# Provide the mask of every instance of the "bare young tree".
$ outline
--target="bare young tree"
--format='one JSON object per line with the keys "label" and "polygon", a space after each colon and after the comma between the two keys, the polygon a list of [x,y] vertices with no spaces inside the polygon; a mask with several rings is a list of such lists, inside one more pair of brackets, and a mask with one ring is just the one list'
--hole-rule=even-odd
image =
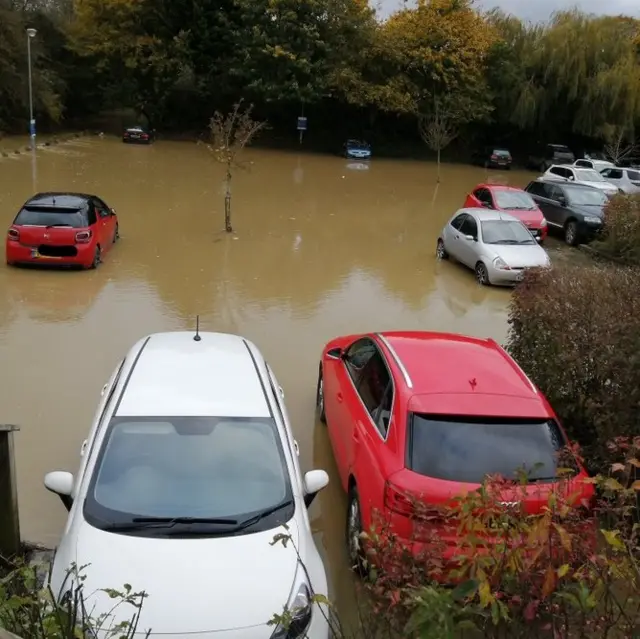
{"label": "bare young tree", "polygon": [[445,104],[440,99],[436,97],[433,102],[432,108],[428,114],[421,114],[418,118],[418,126],[420,135],[422,139],[429,148],[437,153],[437,182],[440,183],[441,151],[447,146],[456,138],[459,132],[459,119],[455,113],[446,108]]}
{"label": "bare young tree", "polygon": [[609,142],[604,147],[604,153],[613,163],[617,165],[629,156],[633,156],[638,149],[639,145],[633,141],[633,137],[628,135],[628,130],[624,127],[619,127],[613,134],[609,136]]}
{"label": "bare young tree", "polygon": [[231,184],[234,169],[243,169],[248,165],[240,157],[244,148],[249,145],[258,133],[267,126],[267,122],[254,121],[251,116],[253,105],[243,108],[241,99],[227,115],[216,111],[210,121],[209,125],[211,140],[209,147],[215,157],[225,168],[225,231],[229,233],[233,232],[231,217]]}

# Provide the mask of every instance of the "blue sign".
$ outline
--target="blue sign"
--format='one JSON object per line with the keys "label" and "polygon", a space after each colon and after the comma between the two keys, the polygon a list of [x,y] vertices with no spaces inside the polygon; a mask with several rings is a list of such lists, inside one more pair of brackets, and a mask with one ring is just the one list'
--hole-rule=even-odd
{"label": "blue sign", "polygon": [[31,119],[30,122],[30,135],[31,137],[35,137],[36,135],[36,123],[35,119]]}
{"label": "blue sign", "polygon": [[306,131],[307,129],[307,117],[303,116],[299,116],[297,119],[297,130],[300,131]]}

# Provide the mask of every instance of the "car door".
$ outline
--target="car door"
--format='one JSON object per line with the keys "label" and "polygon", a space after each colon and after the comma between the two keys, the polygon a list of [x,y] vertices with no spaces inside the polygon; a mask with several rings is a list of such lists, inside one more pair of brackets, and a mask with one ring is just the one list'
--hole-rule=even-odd
{"label": "car door", "polygon": [[463,264],[473,268],[477,260],[477,247],[478,229],[476,220],[471,215],[466,215],[460,228],[459,237],[459,261]]}
{"label": "car door", "polygon": [[622,169],[616,168],[609,168],[602,171],[601,173],[606,180],[614,184],[620,188],[623,184],[624,178],[624,174]]}
{"label": "car door", "polygon": [[346,489],[348,484],[349,468],[349,454],[354,425],[353,418],[353,406],[358,404],[357,386],[364,368],[377,349],[371,338],[364,337],[358,339],[345,348],[342,355],[332,368],[333,374],[329,374],[329,369],[323,378],[325,409],[328,432],[342,485]]}
{"label": "car door", "polygon": [[359,402],[352,407],[354,424],[353,434],[348,452],[349,466],[356,480],[364,517],[363,525],[371,526],[371,506],[382,507],[384,490],[385,476],[383,458],[385,454],[392,411],[395,389],[389,367],[381,351],[377,347],[361,375],[357,390]]}
{"label": "car door", "polygon": [[446,229],[444,238],[443,239],[447,253],[457,260],[460,260],[460,246],[462,241],[461,238],[460,229],[464,221],[468,217],[468,214],[462,213],[451,220]]}
{"label": "car door", "polygon": [[557,228],[563,228],[567,215],[567,208],[563,206],[562,201],[566,201],[566,196],[561,186],[547,183],[544,186],[548,202],[547,206],[543,212],[549,224]]}
{"label": "car door", "polygon": [[557,212],[554,211],[555,204],[550,198],[550,190],[547,189],[548,184],[541,182],[532,182],[527,186],[525,190],[533,199],[542,212],[549,225],[556,225],[552,218],[557,216]]}
{"label": "car door", "polygon": [[110,247],[113,242],[115,231],[115,217],[112,213],[111,209],[101,200],[98,198],[94,198],[95,207],[98,218],[98,222],[100,229],[100,242],[103,253],[109,250]]}

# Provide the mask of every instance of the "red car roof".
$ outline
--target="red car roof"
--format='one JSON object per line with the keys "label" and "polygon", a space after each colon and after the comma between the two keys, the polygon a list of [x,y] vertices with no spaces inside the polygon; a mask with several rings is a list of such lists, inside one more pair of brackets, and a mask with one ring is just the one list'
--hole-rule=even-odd
{"label": "red car roof", "polygon": [[471,190],[474,191],[480,188],[485,188],[489,190],[505,190],[520,191],[524,191],[524,189],[517,187],[513,187],[508,185],[494,184],[490,184],[485,183],[481,184],[478,184]]}

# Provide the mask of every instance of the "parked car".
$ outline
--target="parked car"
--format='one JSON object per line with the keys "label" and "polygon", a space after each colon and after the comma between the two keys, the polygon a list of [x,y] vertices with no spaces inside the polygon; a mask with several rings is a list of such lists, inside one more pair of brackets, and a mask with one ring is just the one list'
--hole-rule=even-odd
{"label": "parked car", "polygon": [[477,208],[463,208],[456,212],[443,228],[437,241],[436,254],[439,259],[453,258],[474,271],[479,285],[513,285],[523,279],[525,268],[550,267],[550,260],[545,250],[539,245],[525,225],[515,217],[503,212]]}
{"label": "parked car", "polygon": [[540,242],[545,240],[547,233],[547,223],[542,213],[537,205],[529,195],[521,189],[513,187],[491,184],[480,184],[474,188],[465,200],[464,208],[477,208],[482,207],[494,210],[505,211],[525,224],[535,238]]}
{"label": "parked car", "polygon": [[[488,474],[516,478],[518,469],[527,471],[530,480],[524,494],[505,493],[505,502],[521,502],[528,513],[541,512],[558,484],[558,452],[566,446],[567,438],[551,405],[515,362],[495,341],[446,333],[405,331],[351,335],[334,339],[324,347],[320,361],[317,388],[317,412],[327,428],[342,486],[348,494],[347,540],[351,564],[357,567],[361,560],[361,533],[380,523],[373,518],[376,511],[402,543],[416,553],[422,551],[419,504],[424,507],[444,505],[450,498],[478,488]],[[568,489],[576,494],[576,506],[589,506],[595,492],[578,460],[570,460],[575,470]],[[458,535],[437,518],[430,526],[448,546],[447,560],[454,554]]]}
{"label": "parked car", "polygon": [[640,156],[635,156],[627,155],[619,160],[616,164],[620,167],[629,168],[640,170]]}
{"label": "parked car", "polygon": [[343,146],[343,156],[349,159],[370,159],[372,155],[372,151],[370,145],[366,142],[353,139],[349,139]]}
{"label": "parked car", "polygon": [[126,129],[123,134],[122,142],[127,143],[150,144],[155,141],[155,129],[150,129],[140,126],[135,126]]}
{"label": "parked car", "polygon": [[571,164],[575,161],[575,157],[573,153],[567,146],[558,144],[548,144],[536,147],[529,156],[527,163],[528,168],[542,172],[547,170],[551,165],[567,164]]}
{"label": "parked car", "polygon": [[640,169],[636,170],[636,169],[613,167],[614,168],[606,168],[601,171],[601,175],[620,190],[627,194],[633,194],[640,193]]}
{"label": "parked car", "polygon": [[606,180],[599,172],[592,169],[581,168],[572,166],[559,166],[553,165],[544,173],[543,177],[551,179],[570,182],[594,187],[604,191],[610,198],[620,192],[620,189]]}
{"label": "parked car", "polygon": [[566,243],[573,246],[590,241],[601,231],[604,225],[604,209],[609,200],[603,190],[575,183],[565,183],[542,178],[538,178],[528,184],[525,189],[531,196],[543,212],[549,226],[550,231],[557,230],[561,232]]}
{"label": "parked car", "polygon": [[607,160],[594,159],[590,158],[583,158],[575,161],[573,165],[577,167],[582,168],[592,169],[600,173],[603,169],[615,167],[614,163]]}
{"label": "parked car", "polygon": [[6,261],[8,265],[28,264],[76,266],[95,269],[119,238],[119,224],[116,212],[97,196],[77,193],[48,192],[37,194],[24,203],[7,232],[6,245]]}
{"label": "parked car", "polygon": [[472,157],[473,163],[488,168],[503,168],[507,170],[511,170],[512,158],[510,151],[501,146],[489,146],[475,152]]}
{"label": "parked car", "polygon": [[[148,595],[142,606],[137,632],[151,630],[150,637],[246,638],[293,637],[329,638],[325,612],[311,596],[327,594],[326,573],[313,539],[307,509],[316,494],[328,484],[327,472],[312,469],[303,476],[280,385],[255,345],[238,335],[176,332],[149,335],[136,343],[105,385],[88,439],[82,445],[78,475],[56,470],[45,476],[45,486],[62,498],[70,514],[54,559],[49,585],[59,598],[69,590],[70,566],[85,566],[83,590],[89,594],[84,606],[96,616],[109,612],[118,622],[131,616],[124,606],[116,607],[102,588],[127,583]],[[267,625],[274,613],[281,613],[285,605],[293,616],[293,630]],[[277,534],[290,535],[289,543],[273,542]]]}

